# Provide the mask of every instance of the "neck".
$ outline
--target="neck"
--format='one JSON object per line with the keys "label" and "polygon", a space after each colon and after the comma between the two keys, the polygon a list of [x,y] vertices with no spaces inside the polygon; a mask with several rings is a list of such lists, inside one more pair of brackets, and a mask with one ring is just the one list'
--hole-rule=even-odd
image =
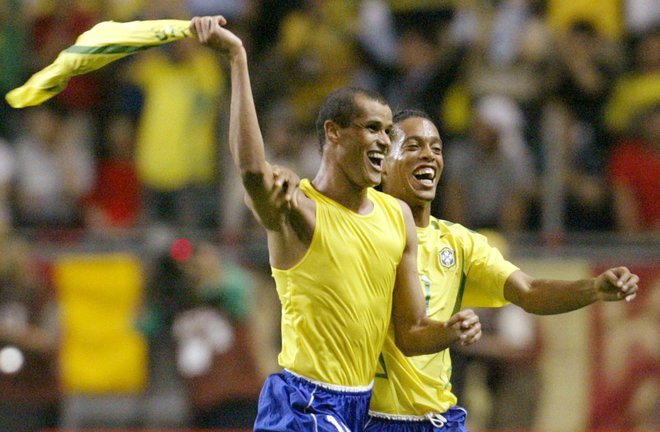
{"label": "neck", "polygon": [[430,222],[431,207],[431,203],[427,202],[419,205],[410,206],[415,223],[416,226],[422,228],[428,226]]}
{"label": "neck", "polygon": [[350,210],[360,214],[368,213],[371,209],[371,205],[367,197],[367,188],[356,185],[347,180],[345,176],[330,173],[330,171],[322,166],[315,177],[311,182],[315,189],[327,197],[335,201]]}

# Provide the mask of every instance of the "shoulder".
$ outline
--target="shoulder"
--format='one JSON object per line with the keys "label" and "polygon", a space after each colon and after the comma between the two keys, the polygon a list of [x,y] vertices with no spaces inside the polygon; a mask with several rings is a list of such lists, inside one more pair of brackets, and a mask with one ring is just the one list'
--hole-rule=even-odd
{"label": "shoulder", "polygon": [[405,208],[409,209],[408,205],[403,201],[390,195],[372,188],[368,188],[368,197],[377,204],[383,206],[391,207],[399,209],[400,208]]}
{"label": "shoulder", "polygon": [[443,233],[444,234],[453,236],[458,237],[464,237],[469,238],[475,236],[480,236],[480,234],[473,230],[466,227],[462,224],[446,220],[441,219],[431,216],[430,219],[430,223],[434,229]]}
{"label": "shoulder", "polygon": [[461,247],[467,253],[489,253],[493,248],[488,236],[484,234],[473,230],[461,224],[432,217],[431,224],[435,231],[448,242]]}

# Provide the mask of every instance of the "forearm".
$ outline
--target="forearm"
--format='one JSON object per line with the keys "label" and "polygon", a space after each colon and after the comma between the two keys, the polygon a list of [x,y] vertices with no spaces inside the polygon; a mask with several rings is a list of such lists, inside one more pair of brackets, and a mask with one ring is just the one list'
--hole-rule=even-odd
{"label": "forearm", "polygon": [[507,281],[505,288],[505,297],[512,303],[522,307],[526,312],[542,315],[558,314],[572,311],[591,304],[598,300],[598,294],[593,278],[571,281],[529,278],[524,284],[520,284],[519,276],[514,273]]}
{"label": "forearm", "polygon": [[251,88],[246,51],[242,46],[230,59],[232,84],[229,135],[230,150],[235,164],[243,177],[254,175],[262,175],[266,165],[263,139],[260,130]]}
{"label": "forearm", "polygon": [[395,338],[396,345],[405,355],[410,356],[429,354],[441,351],[448,348],[460,339],[455,330],[445,327],[443,322],[427,319],[425,319],[418,324],[410,327],[405,331],[397,332]]}

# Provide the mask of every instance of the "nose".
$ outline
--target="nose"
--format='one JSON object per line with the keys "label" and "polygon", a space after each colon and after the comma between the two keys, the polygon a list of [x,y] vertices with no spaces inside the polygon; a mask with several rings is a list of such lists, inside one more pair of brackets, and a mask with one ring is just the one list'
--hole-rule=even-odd
{"label": "nose", "polygon": [[388,151],[391,145],[391,140],[389,135],[385,130],[381,130],[379,133],[378,142],[379,146],[383,147],[383,149],[386,153]]}
{"label": "nose", "polygon": [[384,142],[389,146],[391,141],[390,136],[387,132],[386,130],[382,129],[379,133],[379,140],[381,140]]}
{"label": "nose", "polygon": [[432,150],[430,145],[422,145],[420,150],[420,154],[422,158],[427,159],[433,159],[434,155],[433,150]]}

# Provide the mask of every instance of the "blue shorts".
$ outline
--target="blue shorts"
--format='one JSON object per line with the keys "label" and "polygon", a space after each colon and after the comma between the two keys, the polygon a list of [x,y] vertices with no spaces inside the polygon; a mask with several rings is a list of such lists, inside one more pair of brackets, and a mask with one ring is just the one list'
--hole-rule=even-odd
{"label": "blue shorts", "polygon": [[310,432],[362,432],[367,419],[369,404],[371,396],[371,387],[344,387],[312,381],[285,370],[281,373],[273,374],[267,378],[260,394],[258,412],[253,431],[286,432],[301,431]]}
{"label": "blue shorts", "polygon": [[376,415],[370,415],[369,419],[365,428],[365,432],[467,432],[465,424],[467,413],[465,409],[458,406],[454,406],[441,415],[437,414],[416,417],[408,416],[397,416],[387,417]]}

